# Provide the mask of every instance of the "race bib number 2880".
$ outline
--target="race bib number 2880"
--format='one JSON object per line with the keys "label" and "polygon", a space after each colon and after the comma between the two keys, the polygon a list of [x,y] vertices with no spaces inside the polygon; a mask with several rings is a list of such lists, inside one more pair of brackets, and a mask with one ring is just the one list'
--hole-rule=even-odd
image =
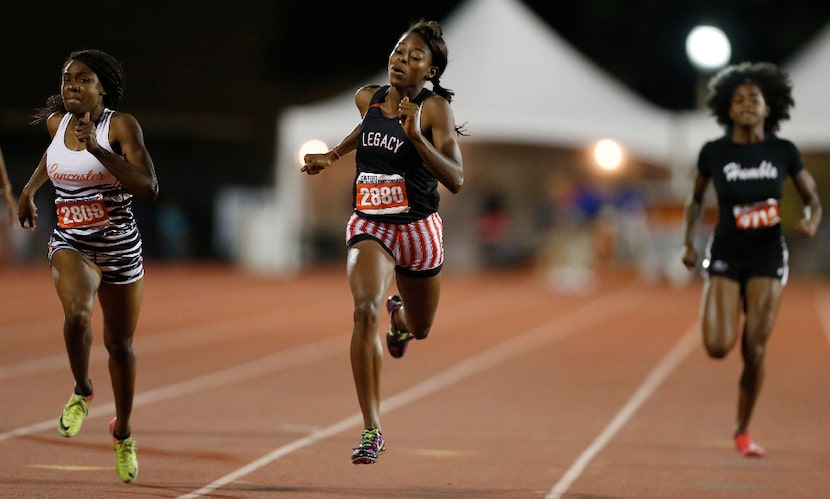
{"label": "race bib number 2880", "polygon": [[368,214],[393,214],[404,213],[409,210],[409,205],[404,178],[397,174],[381,174],[361,172],[358,176],[356,182],[356,210]]}

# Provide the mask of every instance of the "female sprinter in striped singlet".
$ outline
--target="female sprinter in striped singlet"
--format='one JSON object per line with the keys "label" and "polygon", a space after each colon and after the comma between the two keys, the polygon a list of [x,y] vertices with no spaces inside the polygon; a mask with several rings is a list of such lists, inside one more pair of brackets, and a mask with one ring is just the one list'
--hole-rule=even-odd
{"label": "female sprinter in striped singlet", "polygon": [[75,384],[73,393],[57,421],[60,435],[71,437],[78,434],[94,393],[88,366],[92,339],[91,318],[96,292],[102,310],[104,343],[109,354],[109,367],[117,416],[109,423],[114,442],[117,473],[123,482],[132,482],[137,477],[138,463],[130,423],[134,392],[136,361],[132,343],[142,302],[143,284],[142,242],[131,208],[133,195],[149,201],[158,195],[158,185],[153,163],[145,146],[141,127],[132,115],[116,111],[124,92],[125,77],[121,64],[108,54],[97,50],[84,50],[71,53],[63,65],[60,94],[51,96],[34,117],[33,123],[45,122],[52,141],[20,196],[18,214],[21,226],[34,231],[37,216],[34,195],[47,179],[55,186],[57,223],[49,242],[48,257],[56,290],[64,311],[64,339]]}
{"label": "female sprinter in striped singlet", "polygon": [[725,68],[711,79],[707,106],[726,133],[720,138],[707,142],[700,151],[693,191],[686,203],[684,218],[684,243],[682,262],[691,269],[696,267],[698,255],[693,243],[694,229],[700,217],[705,192],[710,184],[714,186],[718,202],[718,221],[706,247],[702,264],[705,281],[700,312],[704,346],[709,356],[718,359],[725,357],[736,344],[739,336],[743,367],[739,382],[739,394],[733,438],[737,450],[746,456],[761,457],[766,451],[755,442],[748,429],[752,413],[764,379],[766,344],[775,323],[788,275],[788,253],[781,226],[779,205],[786,179],[790,177],[804,207],[804,216],[795,222],[795,232],[808,237],[814,236],[822,218],[822,208],[814,179],[805,167],[801,155],[793,143],[777,136],[780,122],[789,118],[789,110],[793,103],[789,76],[772,63],[757,63],[743,63]]}
{"label": "female sprinter in striped singlet", "polygon": [[[356,151],[356,173],[352,187],[354,212],[346,227],[347,273],[354,303],[353,326],[350,353],[353,375],[364,424],[360,442],[350,458],[354,464],[372,464],[385,449],[380,420],[380,377],[382,361],[382,347],[378,333],[378,316],[383,306],[385,296],[394,279],[400,295],[389,296],[385,302],[391,323],[386,339],[390,356],[401,358],[410,339],[424,340],[429,334],[438,305],[440,289],[440,272],[444,260],[442,221],[438,213],[439,183],[455,194],[463,185],[462,157],[458,140],[461,130],[456,126],[450,103],[454,93],[440,86],[439,80],[447,66],[448,55],[441,28],[437,22],[422,20],[415,23],[399,38],[388,59],[389,84],[364,86],[356,92],[355,101],[363,121],[334,148],[325,154],[307,154],[301,171],[315,176],[348,152]],[[424,88],[426,80],[432,83],[432,91]]]}

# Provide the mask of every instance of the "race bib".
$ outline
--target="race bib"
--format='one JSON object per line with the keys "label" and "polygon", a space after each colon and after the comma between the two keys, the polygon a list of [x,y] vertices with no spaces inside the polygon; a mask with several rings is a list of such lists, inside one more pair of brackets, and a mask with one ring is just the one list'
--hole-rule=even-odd
{"label": "race bib", "polygon": [[57,218],[59,228],[73,228],[99,226],[107,225],[111,222],[104,202],[102,196],[98,196],[74,200],[64,200],[60,199],[56,200]]}
{"label": "race bib", "polygon": [[737,205],[733,207],[733,213],[736,225],[740,229],[756,229],[774,226],[780,222],[780,208],[777,200],[773,199],[768,200],[748,205]]}
{"label": "race bib", "polygon": [[356,195],[355,206],[356,210],[368,214],[397,214],[409,211],[409,205],[404,178],[397,174],[378,174],[361,172],[358,176],[356,182]]}

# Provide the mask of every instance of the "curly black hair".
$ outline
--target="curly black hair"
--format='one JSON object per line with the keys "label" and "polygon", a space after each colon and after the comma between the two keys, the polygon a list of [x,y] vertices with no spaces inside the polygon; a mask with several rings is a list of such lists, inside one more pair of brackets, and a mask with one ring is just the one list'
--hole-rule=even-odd
{"label": "curly black hair", "polygon": [[[63,69],[72,61],[76,60],[84,63],[96,74],[106,92],[103,98],[105,107],[116,111],[125,92],[126,77],[122,64],[116,59],[104,51],[93,49],[73,51],[66,59],[62,67]],[[44,106],[36,110],[32,118],[31,124],[36,124],[44,121],[52,114],[56,112],[65,113],[66,111],[61,95],[53,95],[48,97]]]}
{"label": "curly black hair", "polygon": [[778,131],[781,122],[790,118],[789,110],[795,103],[792,94],[792,83],[788,73],[782,70],[772,63],[766,62],[744,62],[726,67],[713,76],[708,85],[709,93],[705,103],[719,124],[730,130],[733,125],[729,112],[734,92],[737,87],[745,83],[750,83],[759,87],[770,110],[770,114],[765,121],[764,128],[766,132],[774,133]]}

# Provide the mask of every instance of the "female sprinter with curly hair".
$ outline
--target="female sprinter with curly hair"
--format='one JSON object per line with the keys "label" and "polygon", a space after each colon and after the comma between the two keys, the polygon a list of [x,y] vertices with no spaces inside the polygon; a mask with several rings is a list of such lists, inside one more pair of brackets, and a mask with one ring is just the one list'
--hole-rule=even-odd
{"label": "female sprinter with curly hair", "polygon": [[794,104],[789,76],[771,63],[746,63],[727,67],[714,76],[709,84],[710,92],[706,104],[725,132],[722,137],[704,144],[699,155],[693,191],[685,204],[682,263],[691,269],[697,265],[698,253],[693,244],[694,229],[700,217],[704,195],[709,185],[714,185],[718,204],[718,220],[708,240],[702,264],[704,279],[700,312],[704,346],[709,356],[716,359],[725,358],[741,337],[742,371],[740,377],[736,424],[733,436],[737,450],[747,456],[762,457],[766,451],[753,440],[747,429],[765,376],[765,346],[775,323],[788,275],[788,253],[780,222],[780,202],[786,177],[791,178],[804,206],[804,215],[795,224],[795,232],[810,237],[814,236],[822,218],[822,208],[814,179],[805,167],[799,151],[793,143],[777,136],[780,122],[789,118],[789,110]]}

